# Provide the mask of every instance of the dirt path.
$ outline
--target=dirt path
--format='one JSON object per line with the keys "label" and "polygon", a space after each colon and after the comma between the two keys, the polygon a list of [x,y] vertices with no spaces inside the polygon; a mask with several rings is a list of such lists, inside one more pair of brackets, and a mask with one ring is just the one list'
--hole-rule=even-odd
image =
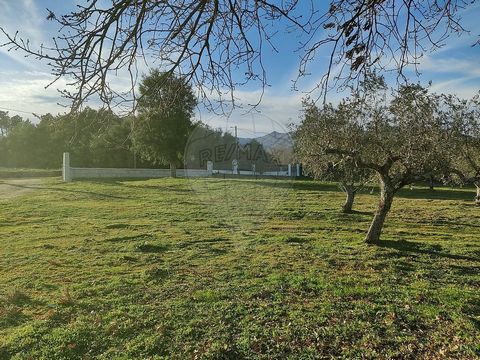
{"label": "dirt path", "polygon": [[0,199],[3,199],[15,197],[33,190],[42,184],[43,180],[38,178],[28,178],[26,179],[6,179],[4,180],[0,179]]}

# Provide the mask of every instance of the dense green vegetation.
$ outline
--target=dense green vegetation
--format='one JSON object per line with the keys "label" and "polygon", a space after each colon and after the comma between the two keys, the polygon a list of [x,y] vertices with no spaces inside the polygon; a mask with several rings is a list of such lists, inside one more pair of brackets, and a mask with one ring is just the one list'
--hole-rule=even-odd
{"label": "dense green vegetation", "polygon": [[[73,166],[133,167],[133,154],[130,137],[131,125],[131,119],[119,117],[108,111],[87,108],[80,113],[54,116],[50,114],[43,115],[36,124],[17,116],[11,117],[5,112],[0,112],[0,167],[13,167],[55,169],[61,168],[62,153],[66,151],[70,152]],[[142,166],[149,166],[149,163],[141,163]]]}
{"label": "dense green vegetation", "polygon": [[[213,129],[199,122],[192,123],[188,117],[188,124],[179,129],[178,120],[175,116],[157,119],[152,123],[145,121],[146,114],[142,113],[135,126],[131,117],[120,117],[109,111],[87,108],[79,113],[54,116],[50,114],[43,115],[35,124],[18,116],[11,116],[6,112],[0,111],[0,175],[15,172],[20,176],[26,175],[29,171],[23,171],[21,175],[15,168],[61,169],[63,152],[69,152],[72,167],[120,167],[133,168],[136,162],[137,167],[146,168],[168,166],[170,161],[159,161],[173,157],[177,159],[176,166],[182,166],[184,152],[196,153],[219,146],[225,147],[226,151],[236,146],[236,140],[230,133],[217,129]],[[233,157],[228,159],[214,159],[217,169],[231,169]],[[245,161],[245,154],[240,153],[240,168],[251,171],[251,161]],[[205,161],[188,161],[189,168],[205,168]],[[261,145],[253,139],[249,144],[255,154]],[[265,170],[265,162],[257,161],[257,169],[261,171]],[[269,158],[267,163],[276,163],[277,159]],[[190,143],[185,147],[186,141],[190,136]],[[3,168],[13,168],[4,171]]]}
{"label": "dense green vegetation", "polygon": [[138,119],[135,123],[133,134],[135,148],[139,150],[140,155],[145,159],[155,164],[166,165],[170,167],[172,177],[176,177],[176,168],[182,165],[187,142],[194,126],[193,118],[197,100],[191,86],[186,78],[178,77],[171,73],[163,73],[158,70],[151,70],[149,74],[144,76],[139,86]]}
{"label": "dense green vegetation", "polygon": [[387,220],[382,239],[377,247],[362,242],[378,197],[367,192],[358,194],[354,214],[342,214],[339,210],[344,197],[335,184],[302,181],[290,182],[277,180],[167,179],[142,181],[78,182],[65,184],[55,179],[46,179],[39,189],[0,201],[0,358],[33,359],[228,358],[234,359],[251,358],[441,358],[472,359],[480,356],[480,213],[472,202],[473,189],[400,190]]}
{"label": "dense green vegetation", "polygon": [[26,169],[20,168],[4,168],[0,167],[0,179],[13,178],[30,178],[53,177],[58,177],[62,175],[61,169],[56,170],[34,169],[30,168]]}

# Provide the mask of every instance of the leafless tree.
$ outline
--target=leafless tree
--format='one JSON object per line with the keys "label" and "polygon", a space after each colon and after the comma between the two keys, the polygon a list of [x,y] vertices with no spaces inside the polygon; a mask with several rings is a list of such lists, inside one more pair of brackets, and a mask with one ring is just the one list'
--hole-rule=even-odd
{"label": "leafless tree", "polygon": [[[264,0],[249,1],[231,0],[192,0],[170,1],[136,0],[113,0],[107,6],[104,1],[92,0],[66,15],[58,16],[49,10],[48,18],[59,23],[60,34],[50,46],[42,45],[40,49],[33,48],[28,40],[20,37],[19,33],[11,34],[1,29],[8,41],[3,45],[49,62],[56,80],[62,77],[69,78],[70,90],[63,90],[62,94],[72,102],[73,108],[78,108],[87,98],[97,95],[105,104],[119,104],[134,98],[139,66],[142,61],[166,72],[178,72],[201,91],[203,98],[215,107],[212,101],[217,100],[222,104],[222,97],[227,92],[233,101],[233,89],[247,82],[258,81],[264,89],[267,81],[262,55],[263,49],[277,30],[274,23],[281,18],[285,18],[296,27],[304,28],[294,13],[298,0],[284,2],[280,5]],[[111,86],[112,76],[125,69],[131,77],[131,88],[119,91]],[[243,75],[237,77],[235,73],[241,70]]]}
{"label": "leafless tree", "polygon": [[327,11],[321,14],[311,25],[310,39],[302,45],[304,50],[299,69],[299,78],[309,73],[309,66],[323,48],[329,49],[328,64],[327,70],[317,85],[325,100],[328,90],[334,87],[349,86],[357,80],[363,80],[369,73],[393,70],[398,74],[397,79],[406,82],[405,69],[411,65],[418,75],[417,66],[422,56],[444,46],[446,39],[454,33],[461,34],[470,32],[462,24],[461,12],[473,5],[476,1],[460,0],[355,0],[332,0]]}
{"label": "leafless tree", "polygon": [[[291,0],[181,0],[177,1],[137,0],[90,0],[78,5],[72,12],[61,15],[48,10],[47,19],[59,23],[59,35],[50,43],[36,48],[18,33],[10,33],[0,28],[6,39],[3,46],[48,62],[54,76],[53,82],[63,77],[67,78],[69,87],[61,91],[76,110],[87,98],[96,96],[112,107],[135,99],[135,90],[140,64],[144,62],[164,71],[176,72],[190,79],[210,108],[223,110],[224,100],[234,101],[234,89],[248,82],[258,82],[263,90],[267,84],[267,70],[264,64],[264,51],[266,44],[276,51],[273,38],[277,32],[298,34],[300,57],[299,78],[309,74],[309,66],[323,47],[330,53],[327,71],[317,86],[324,96],[332,86],[344,84],[363,77],[367,70],[382,69],[395,69],[401,77],[405,66],[417,63],[424,52],[439,48],[450,34],[464,32],[461,22],[461,10],[475,3],[469,0],[332,0],[325,11],[323,2]],[[112,84],[112,80],[120,71],[127,71],[131,80],[130,89],[117,89]]]}

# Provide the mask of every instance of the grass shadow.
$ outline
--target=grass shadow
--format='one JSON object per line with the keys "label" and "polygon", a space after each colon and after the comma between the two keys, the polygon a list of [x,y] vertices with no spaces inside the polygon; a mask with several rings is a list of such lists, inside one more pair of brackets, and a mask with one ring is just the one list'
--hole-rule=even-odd
{"label": "grass shadow", "polygon": [[405,240],[400,240],[396,241],[392,240],[379,240],[381,241],[376,245],[383,248],[393,249],[405,254],[410,253],[423,254],[433,256],[433,257],[444,258],[455,260],[465,260],[480,263],[480,259],[474,257],[463,255],[453,254],[442,252],[442,247],[439,245],[427,245],[409,241]]}
{"label": "grass shadow", "polygon": [[373,217],[375,213],[374,211],[366,211],[352,210],[349,212],[344,214],[349,215],[367,215]]}
{"label": "grass shadow", "polygon": [[162,190],[166,190],[170,192],[181,193],[191,193],[195,191],[191,189],[187,189],[177,188],[172,186],[168,186],[148,185],[136,185],[130,186],[127,184],[123,183],[119,183],[119,185],[120,185],[135,189],[152,190],[157,190],[155,191]]}
{"label": "grass shadow", "polygon": [[299,180],[285,181],[284,179],[272,180],[266,180],[260,179],[257,181],[255,181],[255,186],[262,186],[280,188],[291,189],[305,191],[321,191],[338,192],[342,192],[337,183],[329,183],[305,180],[297,181]]}
{"label": "grass shadow", "polygon": [[154,190],[156,191],[161,190],[165,190],[178,193],[191,193],[195,190],[188,188],[178,188],[180,187],[170,185],[164,186],[164,184],[154,184],[156,185],[142,184],[140,185],[135,183],[143,183],[148,180],[173,179],[169,177],[161,178],[132,178],[110,179],[85,179],[89,181],[89,182],[104,185],[115,186],[119,186],[126,187],[131,189],[148,190]]}
{"label": "grass shadow", "polygon": [[133,199],[130,197],[126,197],[114,195],[99,193],[90,191],[78,190],[67,189],[51,187],[41,186],[32,186],[16,184],[4,183],[7,185],[20,188],[46,190],[63,192],[72,193],[77,193],[89,195],[99,197],[109,198],[120,199]]}
{"label": "grass shadow", "polygon": [[[475,194],[475,188],[465,187],[461,190],[452,188],[437,188],[434,190],[423,188],[412,188],[414,189],[405,188],[401,189],[395,196],[399,198],[437,200],[454,200],[471,201],[474,207],[473,201]],[[305,191],[316,191],[323,192],[327,191],[332,192],[343,192],[336,183],[321,182],[313,180],[282,181],[283,179],[277,180],[260,180],[255,182],[255,186],[262,186],[291,189]],[[361,194],[378,195],[379,190],[377,185],[367,187],[358,192]],[[232,180],[235,181],[242,181],[240,180]]]}
{"label": "grass shadow", "polygon": [[229,243],[230,241],[229,239],[222,237],[215,237],[217,238],[207,239],[195,240],[191,240],[180,242],[175,246],[178,248],[184,248],[192,246],[206,244],[225,243]]}
{"label": "grass shadow", "polygon": [[433,190],[426,188],[415,189],[402,188],[396,196],[400,198],[413,199],[445,200],[457,200],[470,201],[473,203],[475,193],[472,187],[471,192],[466,190],[471,188],[464,188],[465,190],[454,189],[440,188]]}
{"label": "grass shadow", "polygon": [[144,244],[140,244],[136,246],[135,247],[136,251],[144,253],[161,253],[167,251],[170,247],[166,245],[161,245],[145,243]]}

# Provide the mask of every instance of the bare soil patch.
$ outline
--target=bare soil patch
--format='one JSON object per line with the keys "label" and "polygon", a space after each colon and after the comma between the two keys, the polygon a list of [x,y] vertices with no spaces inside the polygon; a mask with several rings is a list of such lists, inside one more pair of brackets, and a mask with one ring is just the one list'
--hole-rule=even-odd
{"label": "bare soil patch", "polygon": [[18,196],[28,192],[33,191],[43,183],[42,179],[36,178],[29,178],[27,179],[14,179],[0,180],[0,199],[10,198]]}

